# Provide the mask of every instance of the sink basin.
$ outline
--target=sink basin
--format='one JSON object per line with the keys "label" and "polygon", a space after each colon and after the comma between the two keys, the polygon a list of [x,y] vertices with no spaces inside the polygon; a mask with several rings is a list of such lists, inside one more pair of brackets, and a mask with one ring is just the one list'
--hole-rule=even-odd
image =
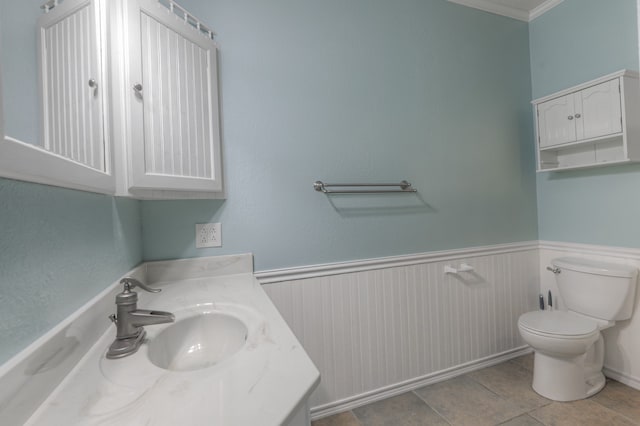
{"label": "sink basin", "polygon": [[158,367],[174,371],[186,371],[202,369],[212,366],[230,357],[241,349],[247,341],[248,329],[244,322],[234,316],[217,312],[205,313],[180,320],[165,329],[149,342],[148,356],[151,362]]}

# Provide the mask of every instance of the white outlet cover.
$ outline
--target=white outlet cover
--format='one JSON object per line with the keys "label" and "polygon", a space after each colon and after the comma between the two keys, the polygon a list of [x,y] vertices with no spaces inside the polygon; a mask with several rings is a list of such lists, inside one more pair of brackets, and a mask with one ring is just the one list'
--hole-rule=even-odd
{"label": "white outlet cover", "polygon": [[221,223],[206,223],[202,224],[196,224],[196,231],[195,235],[196,239],[196,248],[219,247],[222,245],[221,238]]}

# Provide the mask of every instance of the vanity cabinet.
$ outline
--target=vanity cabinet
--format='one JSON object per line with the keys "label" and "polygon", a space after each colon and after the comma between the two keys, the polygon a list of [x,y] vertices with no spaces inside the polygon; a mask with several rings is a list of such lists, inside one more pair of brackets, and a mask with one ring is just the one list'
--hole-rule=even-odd
{"label": "vanity cabinet", "polygon": [[638,73],[623,70],[543,98],[533,101],[536,124],[536,137],[538,152],[538,171],[569,169],[635,161],[640,160],[640,144],[638,128]]}

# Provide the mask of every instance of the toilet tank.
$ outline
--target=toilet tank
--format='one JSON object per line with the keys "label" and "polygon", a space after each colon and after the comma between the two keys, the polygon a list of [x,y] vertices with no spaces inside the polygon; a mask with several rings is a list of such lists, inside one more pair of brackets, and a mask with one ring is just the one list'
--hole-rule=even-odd
{"label": "toilet tank", "polygon": [[560,270],[555,276],[560,294],[569,310],[601,319],[614,321],[628,319],[632,316],[636,288],[637,268],[621,264],[603,262],[589,259],[564,257],[552,260],[552,265]]}

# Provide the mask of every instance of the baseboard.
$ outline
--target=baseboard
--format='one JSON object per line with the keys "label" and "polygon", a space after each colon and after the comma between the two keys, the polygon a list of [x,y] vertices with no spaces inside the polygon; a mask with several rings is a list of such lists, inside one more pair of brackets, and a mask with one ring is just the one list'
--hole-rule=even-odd
{"label": "baseboard", "polygon": [[625,373],[619,371],[605,366],[603,369],[603,372],[606,377],[613,379],[617,381],[635,389],[640,390],[640,378],[634,377]]}
{"label": "baseboard", "polygon": [[516,357],[531,353],[533,349],[526,345],[453,367],[378,389],[321,406],[311,408],[311,419],[316,420],[328,416],[353,409],[370,403],[398,395],[425,386],[439,382],[500,363]]}

